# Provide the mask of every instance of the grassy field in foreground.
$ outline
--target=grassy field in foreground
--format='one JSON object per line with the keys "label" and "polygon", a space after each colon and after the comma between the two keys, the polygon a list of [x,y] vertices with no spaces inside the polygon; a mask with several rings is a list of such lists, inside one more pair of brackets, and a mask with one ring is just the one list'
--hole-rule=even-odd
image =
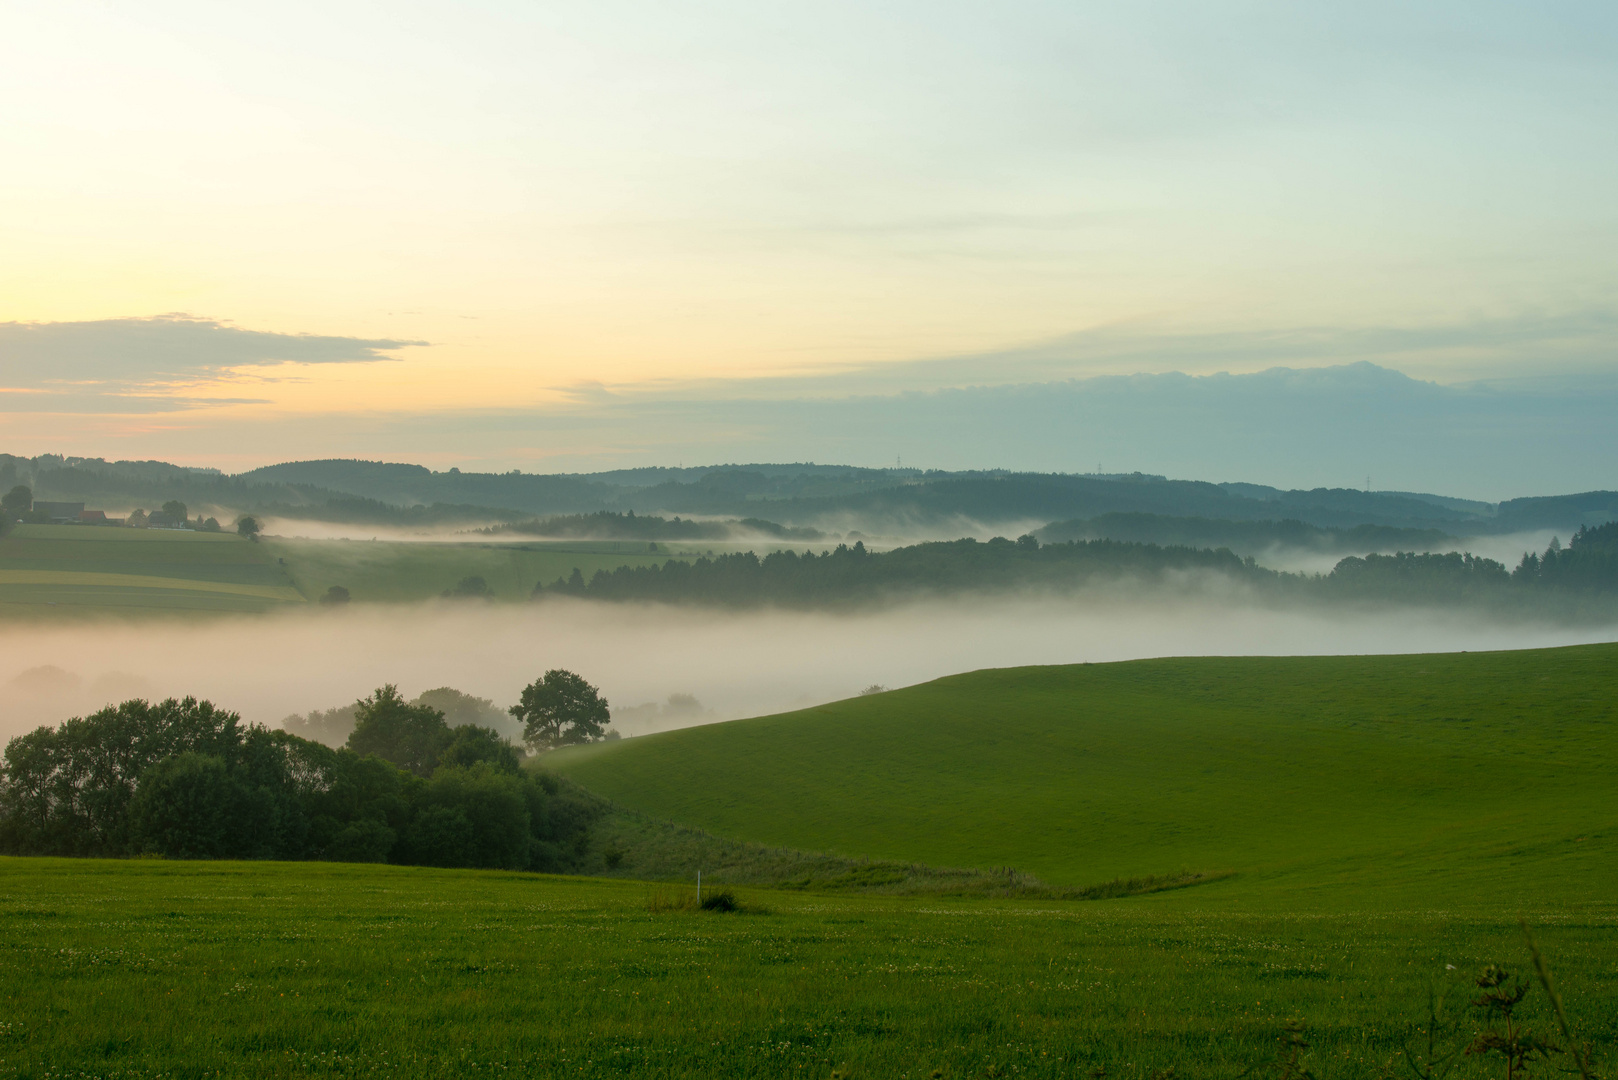
{"label": "grassy field in foreground", "polygon": [[[1285,1020],[1304,1020],[1311,1048],[1302,1062],[1318,1080],[1377,1076],[1417,1040],[1430,985],[1455,985],[1490,961],[1522,968],[1527,957],[1513,917],[1419,911],[1309,916],[1198,909],[1195,890],[1127,900],[1061,904],[743,893],[746,912],[650,911],[648,885],[502,873],[320,864],[169,863],[0,859],[0,1077],[566,1076],[1023,1077],[1118,1076],[1271,1076]],[[1598,1065],[1610,1063],[1618,1017],[1618,905],[1530,910],[1580,1038],[1594,1041]],[[1467,1058],[1455,1076],[1500,1075],[1499,1064]],[[1520,1014],[1542,1032],[1549,1021],[1537,992]]]}
{"label": "grassy field in foreground", "polygon": [[789,714],[727,723],[557,752],[545,764],[624,806],[723,836],[785,847],[947,866],[1010,866],[1062,886],[1182,871],[1236,872],[1226,884],[1198,887],[1210,902],[1261,903],[1275,910],[1341,910],[1343,906],[1424,907],[1603,898],[1618,893],[1618,645],[1536,651],[1376,657],[1178,659],[983,671]]}
{"label": "grassy field in foreground", "polygon": [[259,611],[306,601],[285,569],[267,550],[232,534],[78,526],[22,525],[0,540],[0,612],[15,614],[50,610],[135,612],[160,609],[187,611]]}

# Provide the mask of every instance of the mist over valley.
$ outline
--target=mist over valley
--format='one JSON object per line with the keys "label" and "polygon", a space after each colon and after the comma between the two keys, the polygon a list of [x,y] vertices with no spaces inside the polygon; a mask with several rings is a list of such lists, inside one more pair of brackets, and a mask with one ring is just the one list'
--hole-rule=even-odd
{"label": "mist over valley", "polygon": [[549,667],[587,672],[616,710],[666,703],[671,694],[693,694],[701,712],[627,713],[619,729],[627,736],[692,723],[765,714],[850,697],[872,683],[897,688],[949,674],[989,667],[1094,662],[1181,655],[1306,655],[1497,650],[1607,641],[1618,637],[1618,620],[1586,626],[1480,620],[1473,613],[1417,608],[1397,612],[1278,610],[1211,580],[1201,595],[1101,588],[1079,597],[928,602],[857,613],[691,610],[662,605],[602,605],[562,598],[536,606],[430,604],[282,611],[259,615],[159,621],[81,621],[0,626],[0,683],[6,695],[5,738],[131,697],[198,696],[239,712],[249,721],[277,727],[286,716],[347,705],[388,682],[410,695],[444,685],[508,706],[524,684]]}

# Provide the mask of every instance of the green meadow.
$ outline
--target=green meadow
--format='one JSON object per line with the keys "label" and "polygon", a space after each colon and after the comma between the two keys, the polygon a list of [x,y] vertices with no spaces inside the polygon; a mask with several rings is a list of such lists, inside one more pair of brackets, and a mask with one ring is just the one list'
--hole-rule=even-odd
{"label": "green meadow", "polygon": [[[1200,905],[1195,889],[1127,900],[1063,903],[742,893],[736,914],[669,907],[668,887],[504,873],[319,864],[112,862],[0,859],[0,1077],[554,1076],[559,1077],[1047,1077],[1280,1076],[1284,1024],[1305,1023],[1301,1064],[1317,1079],[1405,1074],[1408,1053],[1423,1057],[1429,988],[1448,989],[1457,1001],[1471,972],[1492,961],[1523,968],[1528,957],[1512,915],[1440,909],[1359,909],[1327,915]],[[1618,1023],[1618,910],[1608,901],[1529,911],[1552,964],[1576,1031],[1606,1061]],[[1545,1031],[1551,1020],[1539,994],[1526,1000],[1518,1017]],[[1504,1075],[1497,1062],[1468,1057],[1454,1076]]]}
{"label": "green meadow", "polygon": [[[589,862],[614,879],[318,863],[204,863],[0,858],[0,1076],[1139,1077],[1485,1077],[1506,1075],[1499,1055],[1459,1053],[1486,1026],[1472,981],[1487,963],[1530,980],[1516,1022],[1562,1046],[1588,1046],[1599,1072],[1618,1059],[1617,646],[1411,657],[1201,658],[985,671],[774,717],[761,717],[549,754],[542,762],[611,801],[617,811],[587,839]],[[996,895],[980,881],[951,895],[947,878],[915,868],[919,895],[888,895],[891,866],[1011,867],[1050,886]],[[1558,1032],[1518,919],[1525,918],[1554,972],[1572,1026],[1571,1042]],[[1120,879],[1160,878],[1184,886],[1105,899],[1061,899]],[[740,910],[701,910],[687,871],[708,862],[708,895],[732,889]],[[1566,1052],[1532,1064],[1526,1075],[1546,1076],[1577,1063]],[[832,879],[792,881],[818,851]],[[887,860],[844,875],[835,858]],[[769,860],[790,868],[764,889]]]}

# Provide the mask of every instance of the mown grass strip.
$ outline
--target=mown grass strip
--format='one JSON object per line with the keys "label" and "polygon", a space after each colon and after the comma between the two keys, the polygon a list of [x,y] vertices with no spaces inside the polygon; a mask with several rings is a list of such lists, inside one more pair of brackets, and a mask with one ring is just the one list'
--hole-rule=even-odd
{"label": "mown grass strip", "polygon": [[66,588],[89,587],[188,591],[218,593],[291,602],[303,602],[303,598],[295,589],[285,586],[269,586],[185,578],[86,571],[0,569],[0,585],[57,586]]}

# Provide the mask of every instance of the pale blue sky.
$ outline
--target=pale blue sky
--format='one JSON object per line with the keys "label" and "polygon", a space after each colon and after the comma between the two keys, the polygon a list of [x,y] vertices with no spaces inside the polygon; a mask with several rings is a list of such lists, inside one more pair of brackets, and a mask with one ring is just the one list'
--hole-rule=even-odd
{"label": "pale blue sky", "polygon": [[[281,3],[272,8],[196,3],[8,3],[0,50],[0,323],[92,325],[0,332],[0,404],[19,451],[162,455],[164,431],[180,455],[251,465],[285,454],[277,438],[203,454],[211,432],[330,429],[321,418],[507,415],[512,408],[582,420],[580,386],[639,399],[685,387],[698,397],[836,395],[851,384],[890,391],[1176,370],[1202,373],[1371,359],[1438,383],[1533,375],[1600,375],[1613,369],[1618,286],[1618,7],[1594,3],[821,3]],[[449,437],[421,450],[435,460],[542,468],[558,451],[528,439],[471,449]],[[632,448],[602,429],[569,453],[610,466],[691,439],[671,418],[666,436]],[[306,363],[271,335],[310,335],[353,363]],[[250,332],[252,341],[217,332],[218,356],[197,354],[198,325]],[[152,355],[152,341],[172,331],[182,363]],[[397,362],[367,362],[380,342],[429,342],[382,353]]]}

